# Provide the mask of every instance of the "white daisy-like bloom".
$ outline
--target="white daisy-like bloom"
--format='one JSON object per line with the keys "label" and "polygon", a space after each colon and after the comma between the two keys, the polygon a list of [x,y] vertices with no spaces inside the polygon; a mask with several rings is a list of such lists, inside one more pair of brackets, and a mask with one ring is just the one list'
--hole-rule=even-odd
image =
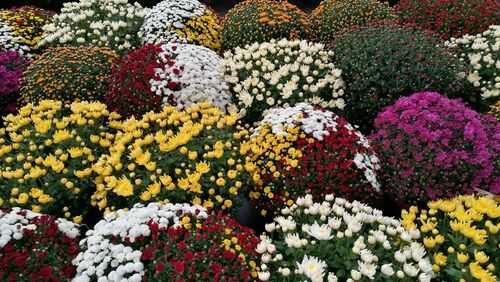
{"label": "white daisy-like bloom", "polygon": [[[12,240],[18,240],[22,239],[24,235],[24,231],[31,230],[36,230],[37,226],[31,221],[46,215],[22,209],[18,207],[13,208],[7,212],[0,210],[0,248],[4,247]],[[75,238],[80,235],[79,226],[65,219],[56,219],[56,223],[59,231],[69,238]],[[25,213],[25,215],[21,215],[20,213]]]}
{"label": "white daisy-like bloom", "polygon": [[148,10],[144,8],[138,3],[130,4],[125,0],[81,0],[77,2],[69,2],[65,3],[59,14],[55,15],[52,22],[43,27],[45,33],[42,39],[39,43],[40,46],[60,43],[78,45],[82,44],[103,47],[108,47],[116,51],[125,51],[134,47],[139,44],[140,27]]}
{"label": "white daisy-like bloom", "polygon": [[187,20],[201,16],[205,13],[207,9],[205,5],[196,0],[177,0],[175,1],[165,0],[160,2],[153,7],[145,18],[144,22],[141,28],[142,37],[141,41],[143,45],[150,43],[154,44],[161,43],[177,42],[180,43],[188,43],[187,39],[178,34],[175,30],[183,28]]}
{"label": "white daisy-like bloom", "polygon": [[494,99],[500,96],[500,91],[495,83],[500,81],[500,25],[492,25],[484,32],[473,35],[466,34],[460,38],[451,38],[446,44],[452,47],[458,47],[459,53],[459,58],[463,61],[468,62],[471,67],[471,71],[466,77],[467,81],[474,86],[480,93],[482,100],[490,99]]}
{"label": "white daisy-like bloom", "polygon": [[22,56],[30,60],[31,60],[30,50],[28,46],[23,45],[21,42],[21,37],[17,36],[8,25],[4,22],[0,20],[0,50],[15,51],[19,53]]}
{"label": "white daisy-like bloom", "polygon": [[[163,98],[163,105],[168,105],[170,100],[174,101],[178,109],[186,108],[202,102],[211,102],[213,106],[225,111],[231,106],[231,95],[226,84],[222,79],[220,64],[222,59],[213,51],[205,47],[188,44],[180,44],[170,43],[160,45],[162,50],[158,55],[157,61],[161,67],[155,69],[156,76],[160,78],[159,80],[151,78],[150,83],[152,91]],[[178,85],[177,89],[172,89],[171,83]]]}
{"label": "white daisy-like bloom", "polygon": [[308,228],[307,232],[310,236],[316,239],[321,241],[324,240],[329,240],[333,238],[331,234],[332,229],[326,224],[319,225],[316,221]]}
{"label": "white daisy-like bloom", "polygon": [[273,39],[269,42],[251,44],[243,48],[237,47],[232,51],[225,52],[223,66],[225,70],[225,80],[230,86],[231,90],[239,100],[238,106],[247,110],[258,109],[259,114],[275,105],[281,106],[296,101],[309,103],[327,108],[337,108],[342,109],[344,105],[344,82],[341,77],[342,71],[336,68],[331,61],[332,52],[324,50],[324,45],[301,40],[291,40],[283,39],[278,41]]}
{"label": "white daisy-like bloom", "polygon": [[170,204],[162,205],[158,203],[150,203],[147,207],[137,203],[130,211],[120,210],[107,214],[104,219],[98,222],[95,226],[93,230],[89,230],[86,234],[87,238],[80,242],[83,251],[71,262],[77,267],[77,273],[74,281],[78,282],[89,281],[93,277],[99,281],[122,281],[126,276],[129,281],[142,281],[144,266],[141,261],[142,254],[142,250],[135,250],[128,246],[126,246],[119,241],[115,243],[110,242],[110,237],[117,237],[123,240],[127,238],[133,243],[139,236],[148,236],[152,233],[148,225],[153,222],[157,224],[159,228],[166,228],[170,226],[179,226],[181,220],[186,214],[195,215],[200,219],[204,219],[208,217],[207,210],[200,206],[191,206],[187,204]]}
{"label": "white daisy-like bloom", "polygon": [[315,257],[311,256],[304,255],[304,256],[301,263],[296,263],[299,271],[300,271],[306,276],[311,279],[316,278],[316,280],[319,275],[322,279],[323,278],[325,273],[324,274],[325,269],[327,266],[325,262]]}

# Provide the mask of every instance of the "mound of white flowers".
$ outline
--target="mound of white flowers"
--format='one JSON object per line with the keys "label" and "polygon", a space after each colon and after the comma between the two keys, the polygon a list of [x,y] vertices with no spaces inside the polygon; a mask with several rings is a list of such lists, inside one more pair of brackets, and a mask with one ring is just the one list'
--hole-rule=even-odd
{"label": "mound of white flowers", "polygon": [[304,102],[330,109],[343,109],[345,105],[344,96],[344,82],[341,77],[341,70],[336,68],[330,59],[333,53],[325,50],[323,45],[302,40],[292,40],[283,39],[279,41],[273,40],[263,43],[255,43],[244,48],[237,47],[232,51],[227,51],[224,55],[225,80],[229,85],[231,90],[237,99],[238,105],[251,121],[258,120],[266,110],[278,106],[293,106],[300,102]]}
{"label": "mound of white flowers", "polygon": [[391,281],[408,279],[414,281],[430,281],[433,276],[432,266],[423,246],[414,240],[420,237],[420,233],[413,230],[407,233],[398,220],[383,216],[382,212],[355,201],[351,203],[341,198],[337,198],[328,194],[323,202],[314,202],[311,194],[298,199],[295,204],[282,210],[281,215],[275,218],[274,222],[266,225],[266,232],[256,250],[261,254],[262,263],[259,278],[263,281],[353,281],[363,280]]}
{"label": "mound of white flowers", "polygon": [[49,44],[52,45],[89,45],[103,47],[108,47],[118,52],[125,51],[132,49],[140,45],[139,38],[139,31],[148,10],[143,8],[139,3],[129,4],[127,0],[81,0],[78,2],[71,2],[65,3],[60,13],[54,17],[53,23],[48,24],[43,27],[45,34],[39,45]]}
{"label": "mound of white flowers", "polygon": [[482,33],[471,35],[467,34],[460,38],[451,38],[448,44],[451,46],[460,48],[460,58],[469,64],[471,70],[467,77],[468,82],[472,84],[480,93],[481,99],[489,105],[493,104],[499,99],[500,93],[500,25],[492,25],[487,30]]}

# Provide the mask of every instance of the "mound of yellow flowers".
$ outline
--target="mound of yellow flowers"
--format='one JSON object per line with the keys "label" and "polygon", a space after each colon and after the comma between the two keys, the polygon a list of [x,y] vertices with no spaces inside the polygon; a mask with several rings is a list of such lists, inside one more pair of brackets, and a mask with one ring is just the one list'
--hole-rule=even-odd
{"label": "mound of yellow flowers", "polygon": [[158,202],[163,203],[189,203],[219,210],[232,211],[239,193],[243,187],[244,167],[242,158],[239,153],[239,140],[242,134],[234,132],[242,130],[238,124],[239,116],[235,113],[227,114],[207,103],[201,103],[181,111],[173,107],[165,107],[160,113],[148,112],[139,119],[132,118],[120,123],[114,123],[112,126],[119,131],[109,149],[109,154],[103,156],[93,167],[98,176],[96,180],[97,190],[92,197],[92,204],[97,206],[106,213],[123,208],[130,208],[136,203]]}
{"label": "mound of yellow flowers", "polygon": [[402,224],[408,230],[420,230],[422,235],[421,239],[427,250],[433,264],[433,269],[437,274],[436,281],[459,281],[464,282],[476,281],[493,282],[498,281],[500,274],[499,268],[500,264],[499,252],[500,248],[500,207],[499,202],[489,197],[462,196],[449,200],[439,200],[428,203],[429,210],[412,207],[407,211],[402,212]]}
{"label": "mound of yellow flowers", "polygon": [[18,207],[61,217],[71,218],[78,224],[90,209],[89,199],[94,190],[92,165],[112,142],[107,138],[113,138],[113,134],[103,133],[106,129],[105,125],[110,121],[118,119],[119,115],[108,111],[105,105],[100,103],[76,102],[70,105],[64,105],[59,101],[44,100],[36,104],[28,104],[19,110],[18,115],[8,115],[5,119],[5,128],[0,130],[0,208]]}

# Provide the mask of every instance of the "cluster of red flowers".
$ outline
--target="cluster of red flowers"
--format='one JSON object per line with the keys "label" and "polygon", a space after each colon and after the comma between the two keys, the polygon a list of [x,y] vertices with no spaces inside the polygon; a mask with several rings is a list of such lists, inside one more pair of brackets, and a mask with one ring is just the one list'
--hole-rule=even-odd
{"label": "cluster of red flowers", "polygon": [[109,88],[106,94],[106,103],[111,111],[115,111],[125,116],[130,116],[134,115],[139,116],[151,110],[160,111],[162,106],[162,97],[156,94],[151,91],[150,78],[155,77],[155,69],[161,67],[156,57],[161,51],[160,45],[149,44],[121,58],[117,59],[112,68],[111,74],[109,77]]}
{"label": "cluster of red flowers", "polygon": [[500,3],[496,0],[463,0],[459,1],[453,0],[401,0],[395,7],[399,13],[402,22],[411,26],[416,26],[421,28],[435,31],[445,39],[452,37],[459,37],[465,34],[473,34],[480,33],[488,29],[489,26],[496,23],[500,17]]}
{"label": "cluster of red flowers", "polygon": [[[2,218],[11,217],[7,222],[11,221],[12,217],[27,219],[28,223],[23,222],[14,224],[10,226],[21,232],[12,234],[12,238],[8,241],[6,245],[0,248],[0,281],[69,281],[76,273],[75,269],[71,262],[79,252],[79,239],[70,237],[61,231],[60,224],[55,217],[46,215],[34,214],[28,211],[22,210],[18,210],[10,211],[4,210],[0,212],[0,222]],[[8,234],[9,230],[4,228],[9,225],[2,222],[2,233]]]}
{"label": "cluster of red flowers", "polygon": [[[234,220],[220,213],[198,222],[194,215],[184,222],[191,222],[180,226],[171,226],[167,228],[160,228],[158,223],[153,222],[149,224],[151,240],[143,241],[148,244],[144,246],[141,260],[145,266],[145,274],[142,281],[174,281],[178,282],[195,281],[247,281],[257,276],[256,262],[258,255],[255,249],[259,241],[253,230],[241,226]],[[136,238],[136,242],[143,238]]]}

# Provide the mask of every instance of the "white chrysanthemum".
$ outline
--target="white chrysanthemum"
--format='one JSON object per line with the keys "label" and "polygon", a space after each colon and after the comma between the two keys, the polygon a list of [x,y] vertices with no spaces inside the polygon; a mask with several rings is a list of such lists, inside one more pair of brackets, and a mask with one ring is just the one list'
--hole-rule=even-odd
{"label": "white chrysanthemum", "polygon": [[[205,47],[187,44],[172,44],[161,44],[162,51],[158,55],[158,62],[162,67],[155,69],[155,73],[159,80],[154,79],[150,79],[151,88],[158,95],[162,96],[164,105],[168,105],[170,99],[176,102],[179,109],[189,107],[201,102],[210,101],[213,106],[225,111],[231,106],[231,94],[229,93],[227,84],[222,80],[220,64],[222,59],[213,51]],[[172,90],[169,86],[170,82],[179,84],[179,90]]]}
{"label": "white chrysanthemum", "polygon": [[377,272],[377,266],[371,263],[366,262],[358,261],[358,269],[361,274],[367,277],[371,280],[373,280]]}
{"label": "white chrysanthemum", "polygon": [[[129,281],[142,281],[142,278],[144,266],[141,261],[142,254],[142,250],[135,250],[128,246],[125,246],[119,242],[113,243],[108,239],[111,237],[117,237],[123,240],[126,238],[131,242],[135,241],[137,237],[150,235],[149,223],[154,222],[158,224],[159,228],[166,228],[170,226],[180,226],[181,218],[186,214],[191,214],[203,219],[208,217],[206,210],[200,206],[191,206],[187,204],[170,204],[162,205],[158,203],[152,203],[147,206],[136,204],[130,211],[120,210],[107,214],[104,219],[98,222],[93,229],[88,231],[86,239],[82,240],[80,244],[83,250],[72,262],[77,268],[77,273],[74,281],[89,281],[90,278],[95,276],[98,281],[120,281],[125,274],[129,277]],[[99,274],[96,269],[100,269]]]}
{"label": "white chrysanthemum", "polygon": [[290,234],[292,233],[288,233],[285,238],[284,240],[288,247],[291,248],[301,248],[302,246],[301,240],[298,234],[296,233]]}
{"label": "white chrysanthemum", "polygon": [[318,240],[329,240],[333,238],[331,234],[331,228],[326,224],[321,225],[321,227],[316,221],[308,228],[307,233],[312,237],[313,237]]}
{"label": "white chrysanthemum", "polygon": [[327,266],[325,262],[315,257],[305,255],[302,261],[299,265],[298,261],[297,264],[298,270],[304,273],[307,277],[311,279],[315,278],[319,276],[323,279],[325,269]]}

